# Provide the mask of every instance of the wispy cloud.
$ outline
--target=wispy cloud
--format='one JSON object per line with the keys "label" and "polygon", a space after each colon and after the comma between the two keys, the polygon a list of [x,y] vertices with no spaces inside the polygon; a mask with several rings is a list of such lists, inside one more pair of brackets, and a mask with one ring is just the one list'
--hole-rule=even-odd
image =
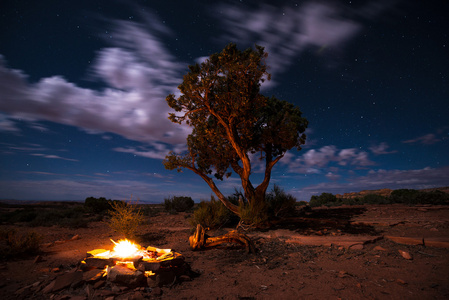
{"label": "wispy cloud", "polygon": [[397,152],[396,150],[392,150],[388,151],[389,146],[387,143],[383,142],[378,145],[374,145],[369,148],[373,154],[377,155],[381,155],[392,154]]}
{"label": "wispy cloud", "polygon": [[[381,13],[392,4],[387,5],[385,1],[365,4],[364,6],[352,9],[332,1],[307,1],[300,4],[280,6],[262,4],[257,8],[226,4],[218,6],[217,12],[221,14],[224,25],[223,29],[227,32],[219,39],[225,42],[234,41],[251,47],[255,43],[265,47],[269,55],[268,64],[271,68],[270,73],[275,74],[285,72],[296,58],[307,50],[315,50],[317,54],[323,54],[327,49],[340,50],[363,30],[362,20],[370,19]],[[264,87],[269,87],[268,83]],[[276,83],[272,82],[270,86]]]}
{"label": "wispy cloud", "polygon": [[[58,75],[41,79],[35,83],[28,83],[28,77],[23,71],[8,68],[5,60],[0,54],[0,110],[14,117],[26,117],[27,121],[44,120],[80,127],[91,133],[112,132],[133,140],[148,142],[158,141],[173,144],[184,142],[189,128],[171,123],[168,119],[169,108],[165,101],[166,95],[176,92],[177,85],[181,83],[186,64],[178,61],[162,43],[159,36],[169,34],[170,30],[162,25],[155,15],[146,16],[145,23],[115,20],[111,22],[115,28],[114,37],[111,41],[111,47],[102,49],[96,54],[90,78],[106,83],[107,87],[100,91],[80,87]],[[18,131],[11,118],[2,117],[0,120],[1,130]]]}
{"label": "wispy cloud", "polygon": [[435,134],[431,133],[425,135],[417,137],[413,139],[403,141],[403,143],[413,144],[417,144],[430,145],[437,143],[441,141]]}
{"label": "wispy cloud", "polygon": [[331,164],[335,164],[340,167],[350,166],[352,167],[365,168],[369,166],[375,165],[375,163],[369,159],[369,154],[365,151],[355,148],[338,149],[335,145],[328,146],[324,146],[318,149],[313,149],[309,150],[299,157],[295,157],[290,154],[287,155],[279,162],[288,165],[288,171],[294,173],[316,174],[321,173],[328,168],[331,167]]}
{"label": "wispy cloud", "polygon": [[132,155],[156,159],[164,159],[167,154],[171,150],[175,151],[176,153],[180,153],[186,150],[186,146],[183,144],[172,145],[174,146],[170,148],[165,144],[154,142],[145,146],[133,147],[117,147],[113,149],[113,151],[132,154]]}
{"label": "wispy cloud", "polygon": [[67,158],[56,155],[44,154],[38,153],[34,153],[29,155],[41,157],[49,159],[58,159],[62,160],[71,161],[77,162],[78,160],[70,158]]}

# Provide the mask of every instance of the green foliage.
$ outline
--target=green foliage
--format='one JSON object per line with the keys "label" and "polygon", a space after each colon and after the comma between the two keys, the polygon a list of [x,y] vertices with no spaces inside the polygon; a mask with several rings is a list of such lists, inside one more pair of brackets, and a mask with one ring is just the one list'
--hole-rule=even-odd
{"label": "green foliage", "polygon": [[144,217],[140,209],[136,204],[132,204],[130,200],[127,204],[127,202],[123,201],[112,201],[111,204],[111,209],[109,213],[111,217],[107,224],[114,230],[121,234],[126,238],[131,239],[135,239],[138,227],[138,226],[144,222]]}
{"label": "green foliage", "polygon": [[311,207],[315,207],[325,205],[335,205],[337,201],[337,200],[336,196],[330,193],[322,193],[322,194],[318,196],[314,195],[312,196],[310,201],[309,204]]}
{"label": "green foliage", "polygon": [[282,188],[275,184],[271,191],[266,195],[266,200],[268,207],[269,214],[275,217],[285,217],[294,214],[295,210],[296,202],[296,198],[291,195],[286,193]]}
{"label": "green foliage", "polygon": [[107,200],[107,199],[103,197],[97,198],[93,197],[89,197],[85,199],[84,207],[91,209],[94,213],[101,213],[106,211],[110,209],[111,207],[111,200]]}
{"label": "green foliage", "polygon": [[312,196],[309,205],[313,207],[325,205],[327,206],[344,205],[382,204],[398,203],[415,205],[416,204],[428,204],[449,205],[449,194],[438,190],[429,192],[410,189],[400,189],[392,191],[390,197],[386,197],[376,194],[368,194],[361,198],[340,198],[338,200],[335,196],[329,193],[323,193],[319,196]]}
{"label": "green foliage", "polygon": [[390,196],[390,201],[393,203],[418,204],[449,204],[449,194],[439,191],[432,191],[428,192],[420,191],[412,189],[399,189],[393,191]]}
{"label": "green foliage", "polygon": [[364,196],[362,200],[360,200],[361,203],[370,204],[386,204],[388,203],[388,199],[386,197],[376,194],[368,194]]}
{"label": "green foliage", "polygon": [[0,230],[0,257],[5,258],[36,254],[40,249],[40,244],[42,240],[42,236],[35,232],[22,233],[18,233],[15,229],[10,229],[8,230]]}
{"label": "green foliage", "polygon": [[164,199],[164,206],[166,211],[173,212],[173,211],[180,212],[184,212],[189,210],[194,207],[194,202],[192,198],[191,197],[181,196],[172,196],[174,197]]}
{"label": "green foliage", "polygon": [[225,207],[221,201],[215,199],[212,195],[210,201],[201,201],[197,208],[195,210],[190,220],[189,221],[193,228],[196,228],[197,224],[201,224],[205,228],[215,229],[223,226],[227,224],[229,225],[233,223],[237,218]]}

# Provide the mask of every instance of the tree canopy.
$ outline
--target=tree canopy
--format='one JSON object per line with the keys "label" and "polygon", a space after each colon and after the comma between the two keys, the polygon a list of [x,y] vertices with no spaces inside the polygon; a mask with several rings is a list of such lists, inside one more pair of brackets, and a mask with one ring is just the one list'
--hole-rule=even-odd
{"label": "tree canopy", "polygon": [[[272,167],[284,156],[287,151],[293,148],[300,150],[306,139],[304,132],[308,124],[299,108],[290,103],[260,94],[261,83],[270,78],[265,62],[267,55],[263,47],[258,46],[241,51],[234,44],[230,44],[219,53],[213,54],[203,63],[189,66],[189,72],[184,76],[182,84],[178,87],[181,93],[179,97],[171,94],[166,97],[167,104],[177,113],[170,113],[169,120],[180,124],[184,122],[193,128],[187,139],[187,153],[179,154],[171,152],[166,157],[164,164],[167,169],[176,169],[180,172],[184,167],[201,176],[225,206],[235,213],[239,214],[237,206],[226,199],[215,184],[214,177],[219,180],[230,176],[234,171],[240,178],[246,200],[252,205],[265,201],[265,194],[271,178]],[[250,156],[257,153],[258,158],[265,162],[265,173],[263,181],[255,188],[250,180],[251,170]]]}

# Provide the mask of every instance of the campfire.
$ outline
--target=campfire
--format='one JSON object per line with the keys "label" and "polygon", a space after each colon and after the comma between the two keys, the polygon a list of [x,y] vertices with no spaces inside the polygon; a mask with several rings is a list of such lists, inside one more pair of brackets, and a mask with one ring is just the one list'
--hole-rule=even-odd
{"label": "campfire", "polygon": [[182,255],[170,249],[161,249],[149,246],[145,248],[129,240],[125,239],[117,242],[111,240],[114,246],[113,250],[97,249],[87,252],[87,257],[81,264],[81,269],[84,271],[95,269],[99,269],[103,270],[101,276],[106,277],[108,281],[118,284],[129,286],[143,286],[147,285],[150,287],[161,286],[175,283],[177,279],[189,272],[189,268]]}

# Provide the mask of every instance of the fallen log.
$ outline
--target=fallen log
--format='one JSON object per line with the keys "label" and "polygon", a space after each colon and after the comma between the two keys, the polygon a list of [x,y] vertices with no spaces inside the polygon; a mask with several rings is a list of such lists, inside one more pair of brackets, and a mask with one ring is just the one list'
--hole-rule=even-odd
{"label": "fallen log", "polygon": [[206,230],[198,223],[195,234],[189,237],[190,246],[192,250],[198,250],[208,248],[215,247],[222,244],[229,243],[236,243],[241,245],[246,248],[247,253],[255,253],[256,251],[254,244],[250,238],[244,234],[240,233],[235,230],[229,232],[221,236],[214,237],[210,237],[206,234]]}

